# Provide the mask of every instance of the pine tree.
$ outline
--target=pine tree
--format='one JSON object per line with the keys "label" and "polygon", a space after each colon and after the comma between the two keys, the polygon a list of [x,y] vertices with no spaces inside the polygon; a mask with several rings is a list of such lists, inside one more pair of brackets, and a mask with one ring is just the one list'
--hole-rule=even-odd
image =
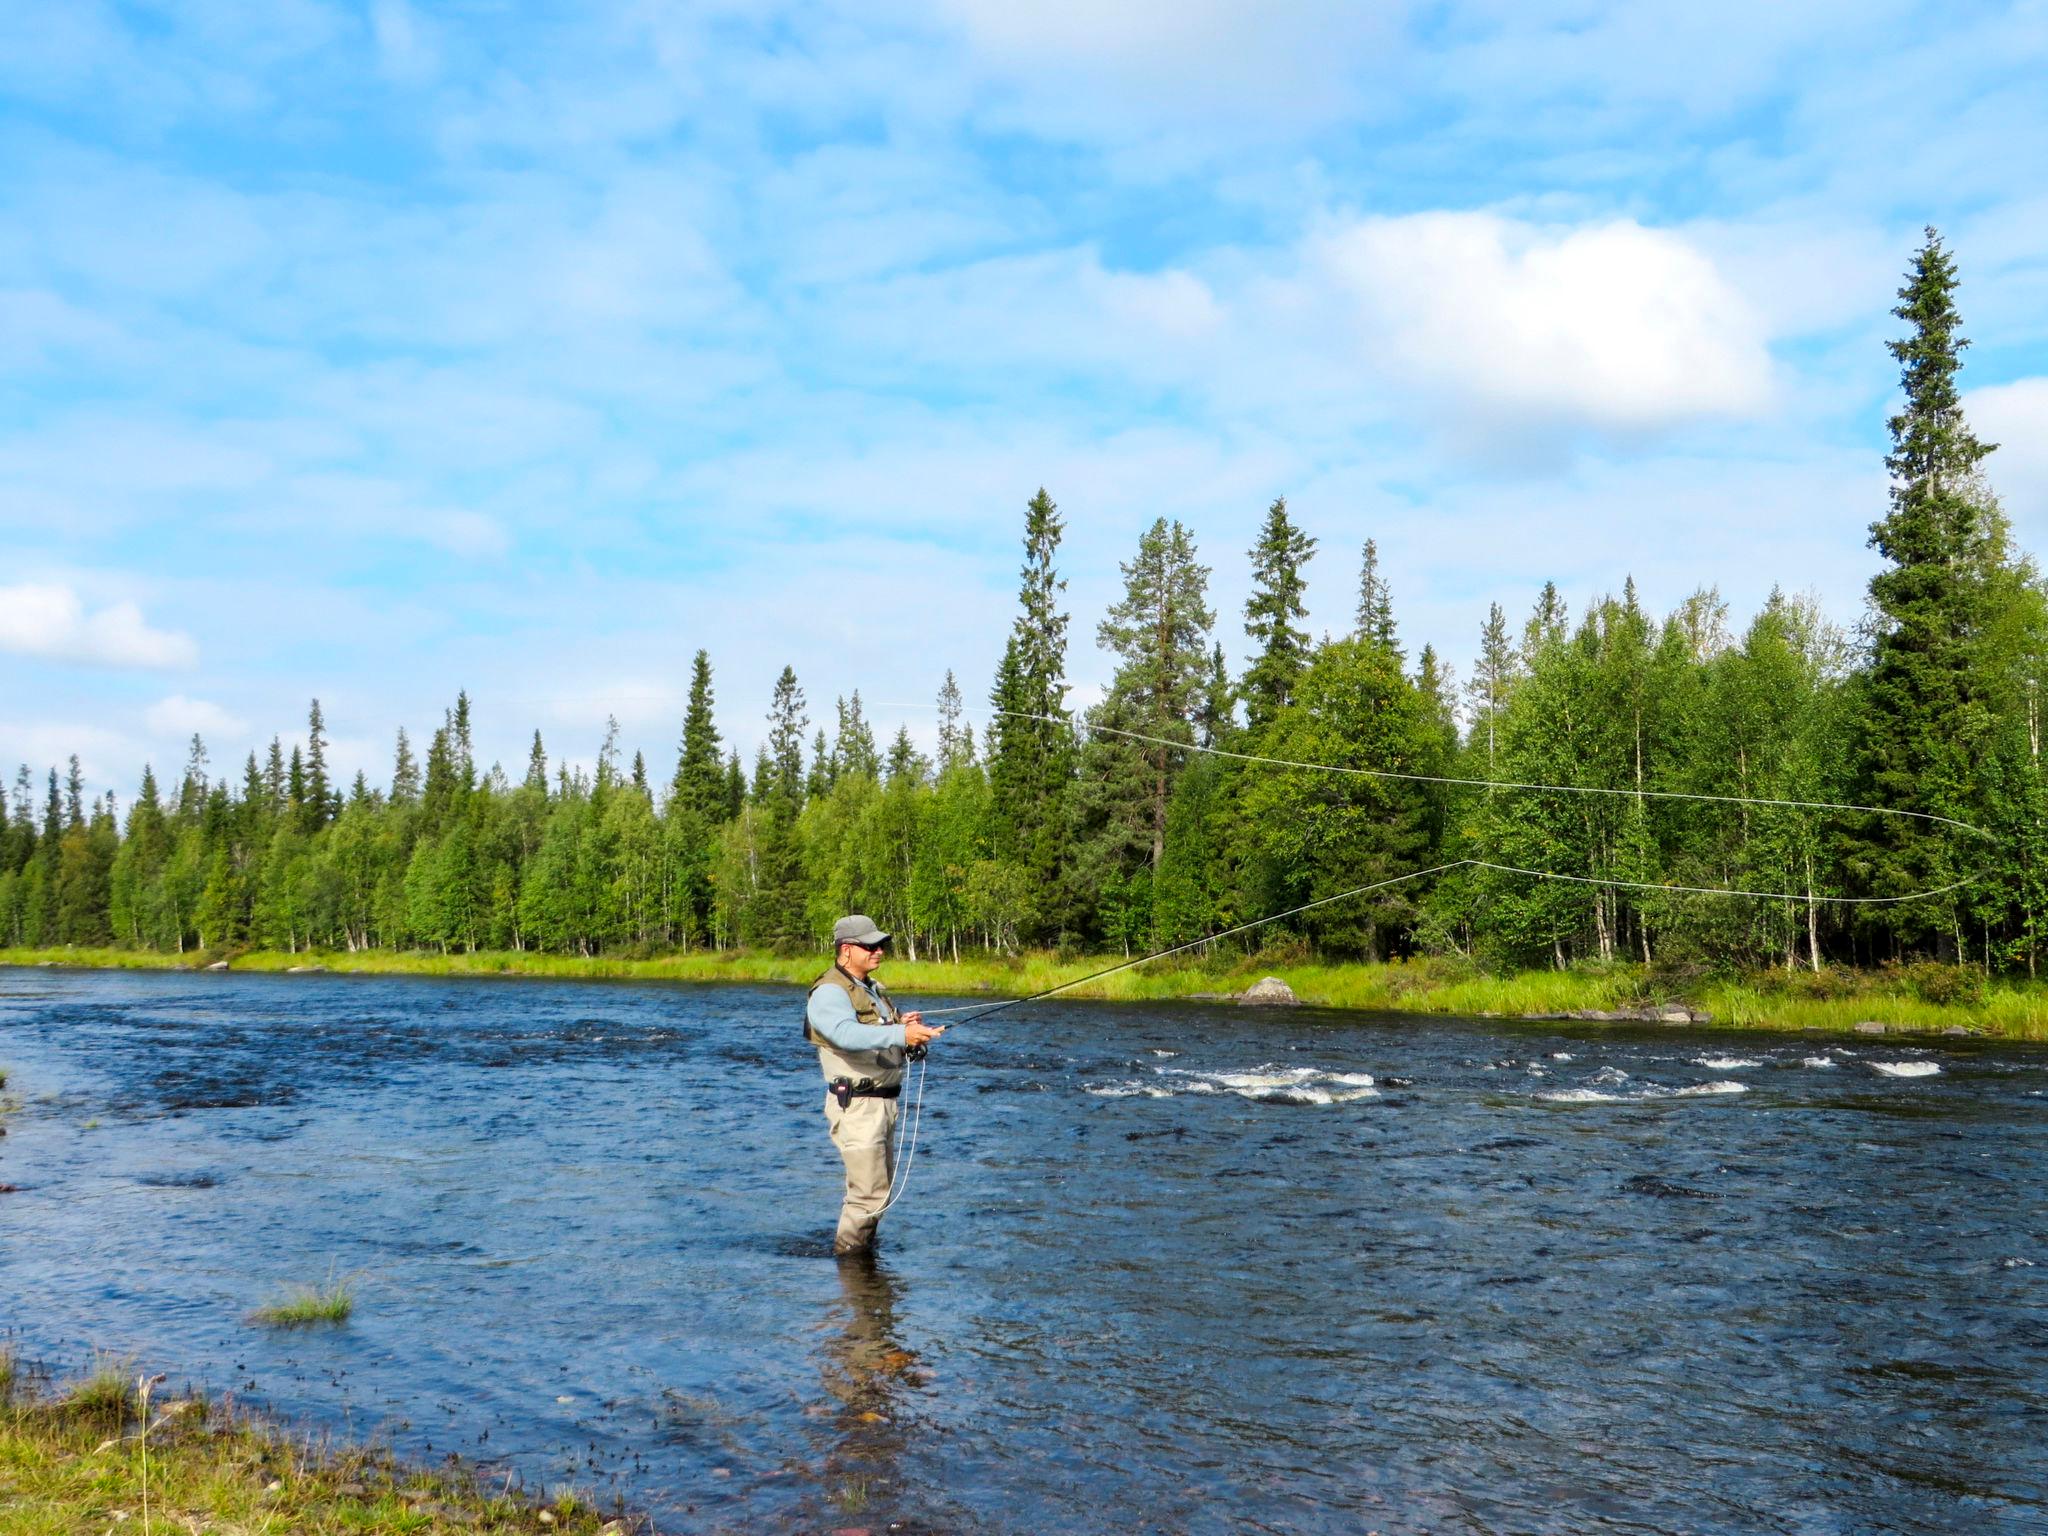
{"label": "pine tree", "polygon": [[738,751],[735,747],[730,752],[726,762],[722,820],[728,822],[737,817],[745,805],[747,794],[747,780]]}
{"label": "pine tree", "polygon": [[208,788],[208,753],[201,736],[195,732],[190,739],[187,762],[182,778],[177,813],[182,820],[196,821],[202,811]]}
{"label": "pine tree", "polygon": [[[990,700],[996,709],[989,731],[988,760],[998,854],[1024,868],[1040,893],[1054,894],[1067,825],[1065,801],[1073,775],[1074,735],[1064,716],[1067,615],[1060,611],[1060,595],[1067,587],[1055,564],[1064,526],[1056,506],[1042,486],[1026,507],[1025,560],[1020,575],[1019,608]],[[1057,912],[1046,912],[1047,927],[1058,927]]]}
{"label": "pine tree", "polygon": [[1379,568],[1379,559],[1375,540],[1366,539],[1363,549],[1355,633],[1391,651],[1398,657],[1401,653],[1397,642],[1390,588]]}
{"label": "pine tree", "polygon": [[837,782],[837,764],[831,753],[826,734],[822,726],[816,731],[813,741],[810,765],[805,777],[803,794],[805,799],[819,799],[828,794]]}
{"label": "pine tree", "polygon": [[397,733],[391,799],[394,805],[409,807],[418,803],[422,793],[420,770],[404,728],[400,727]]}
{"label": "pine tree", "polygon": [[548,775],[547,757],[541,733],[536,727],[531,741],[528,764],[523,783],[524,787],[534,790],[544,797],[547,791]]}
{"label": "pine tree", "polygon": [[729,774],[721,756],[721,739],[715,723],[712,669],[707,651],[699,649],[695,656],[676,769],[671,786],[671,801],[700,818],[707,830],[735,814],[737,807],[727,808]]}
{"label": "pine tree", "polygon": [[325,723],[319,700],[315,697],[310,704],[308,719],[308,741],[305,765],[305,788],[301,825],[309,834],[317,831],[331,820],[336,810],[327,768]]}
{"label": "pine tree", "polygon": [[767,790],[770,795],[777,796],[793,811],[801,806],[805,788],[804,735],[810,724],[805,709],[805,698],[793,668],[786,665],[776,681],[767,718],[769,736],[766,745],[771,770]]}
{"label": "pine tree", "polygon": [[1538,652],[1549,646],[1563,642],[1567,637],[1569,626],[1569,614],[1565,603],[1554,582],[1545,581],[1529,619],[1525,624],[1521,652],[1525,661],[1533,661]]}
{"label": "pine tree", "polygon": [[1224,748],[1235,730],[1236,694],[1230,678],[1227,662],[1220,641],[1212,645],[1206,682],[1196,715],[1196,736],[1198,744],[1207,748]]}
{"label": "pine tree", "polygon": [[838,701],[838,729],[832,752],[833,778],[850,775],[874,779],[879,777],[880,763],[876,740],[865,716],[859,692],[855,689],[850,700]]}
{"label": "pine tree", "polygon": [[[1871,543],[1888,563],[1869,583],[1875,635],[1858,705],[1859,798],[1874,805],[1973,819],[1973,756],[1986,740],[1975,649],[1986,618],[1991,568],[2002,551],[1991,550],[1977,466],[1993,449],[1973,436],[1963,418],[1956,378],[1965,346],[1954,298],[1958,277],[1953,259],[1931,227],[1911,266],[1893,313],[1908,324],[1909,335],[1887,346],[1900,365],[1905,403],[1890,419],[1890,512],[1871,526]],[[1855,831],[1850,866],[1868,893],[1892,896],[1954,880],[1958,855],[1949,832],[1927,821],[1874,817]],[[1903,903],[1869,912],[1905,943],[1935,941],[1951,952],[1961,942],[1955,904]]]}
{"label": "pine tree", "polygon": [[1496,777],[1498,724],[1520,661],[1509,636],[1503,607],[1497,602],[1491,604],[1481,633],[1480,654],[1466,688],[1475,741],[1484,741],[1485,776],[1490,779]]}
{"label": "pine tree", "polygon": [[923,783],[931,767],[918,752],[906,726],[901,726],[892,741],[887,762],[887,780],[892,786],[905,781]]}
{"label": "pine tree", "polygon": [[282,814],[288,805],[287,778],[281,738],[274,734],[269,744],[264,777],[270,808],[274,814]]}
{"label": "pine tree", "polygon": [[937,767],[940,774],[974,760],[973,727],[963,720],[964,702],[953,671],[948,669],[937,698],[938,729],[937,736]]}
{"label": "pine tree", "polygon": [[459,692],[456,705],[449,720],[450,740],[453,764],[461,789],[465,793],[474,787],[475,775],[474,749],[470,703],[465,690]]}
{"label": "pine tree", "polygon": [[1309,633],[1294,626],[1307,613],[1302,599],[1306,588],[1304,568],[1315,552],[1317,540],[1298,529],[1289,518],[1284,496],[1273,501],[1258,541],[1250,552],[1254,591],[1245,608],[1245,632],[1258,650],[1239,687],[1251,731],[1261,731],[1292,699],[1309,654]]}
{"label": "pine tree", "polygon": [[[1181,523],[1160,518],[1143,534],[1135,559],[1121,565],[1127,590],[1097,628],[1098,642],[1123,659],[1112,688],[1125,702],[1131,730],[1173,742],[1191,742],[1209,673],[1208,633],[1215,620],[1205,598],[1209,569],[1197,562],[1194,543]],[[1163,853],[1171,780],[1187,754],[1168,745],[1148,744],[1142,749],[1149,768],[1150,865],[1156,870]]]}
{"label": "pine tree", "polygon": [[83,805],[83,784],[81,762],[77,753],[69,756],[65,795],[65,825],[67,829],[83,829],[86,823]]}

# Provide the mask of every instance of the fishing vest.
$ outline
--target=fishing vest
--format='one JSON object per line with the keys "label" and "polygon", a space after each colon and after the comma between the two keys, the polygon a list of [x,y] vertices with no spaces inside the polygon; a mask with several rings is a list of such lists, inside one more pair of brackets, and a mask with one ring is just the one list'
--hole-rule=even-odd
{"label": "fishing vest", "polygon": [[860,1025],[892,1025],[899,1022],[898,1010],[884,988],[875,982],[879,1000],[835,964],[807,990],[803,1029],[805,1041],[818,1049],[821,1068],[826,1081],[844,1078],[857,1084],[864,1081],[878,1088],[902,1083],[906,1055],[900,1046],[874,1051],[842,1051],[815,1033],[808,1021],[808,997],[820,987],[833,984],[846,993]]}

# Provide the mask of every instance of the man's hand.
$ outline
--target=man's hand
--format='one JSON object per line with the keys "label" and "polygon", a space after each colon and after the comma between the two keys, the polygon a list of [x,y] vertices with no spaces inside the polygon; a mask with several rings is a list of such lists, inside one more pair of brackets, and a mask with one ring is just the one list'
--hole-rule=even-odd
{"label": "man's hand", "polygon": [[914,1048],[929,1044],[945,1032],[943,1027],[936,1028],[925,1025],[920,1012],[911,1012],[903,1015],[906,1047]]}

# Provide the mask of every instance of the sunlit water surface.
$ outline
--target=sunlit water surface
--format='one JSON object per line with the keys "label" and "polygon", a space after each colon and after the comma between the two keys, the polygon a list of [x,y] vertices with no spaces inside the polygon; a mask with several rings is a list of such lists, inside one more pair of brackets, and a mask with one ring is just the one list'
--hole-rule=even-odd
{"label": "sunlit water surface", "polygon": [[[534,1487],[574,1482],[683,1530],[1614,1532],[2040,1531],[2048,1528],[2048,1053],[2029,1049],[1178,1007],[1037,1004],[954,1034],[935,1053],[918,1160],[875,1270],[844,1269],[826,1254],[839,1177],[789,989],[0,971],[0,1063],[20,1104],[1,1143],[0,1321],[23,1357],[76,1370],[94,1346],[428,1458],[456,1452]],[[344,1328],[276,1334],[245,1323],[250,1309],[329,1275],[356,1277],[359,1305]]]}

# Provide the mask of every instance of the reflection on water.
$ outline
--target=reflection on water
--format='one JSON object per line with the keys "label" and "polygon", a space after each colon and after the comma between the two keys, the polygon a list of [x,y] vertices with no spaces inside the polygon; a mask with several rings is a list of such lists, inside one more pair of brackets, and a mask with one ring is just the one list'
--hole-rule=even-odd
{"label": "reflection on water", "polygon": [[825,1391],[838,1408],[830,1417],[837,1440],[824,1459],[824,1475],[843,1505],[862,1506],[898,1481],[908,1442],[909,1395],[917,1369],[916,1356],[901,1343],[895,1317],[899,1283],[886,1264],[870,1255],[835,1260],[844,1301],[836,1325],[820,1352]]}
{"label": "reflection on water", "polygon": [[[2048,1528],[2039,1428],[2048,1400],[2046,1052],[1963,1042],[1923,1045],[1246,1011],[1041,1005],[953,1035],[935,1055],[915,1183],[870,1267],[829,1257],[841,1172],[818,1117],[815,1066],[789,1039],[789,993],[755,989],[0,971],[0,1062],[23,1105],[1,1142],[0,1324],[23,1353],[75,1368],[95,1344],[422,1456],[457,1451],[534,1486],[571,1482],[651,1508],[676,1530],[1544,1532],[2013,1531]],[[344,1329],[269,1335],[243,1323],[251,1308],[335,1272],[358,1276],[358,1310]]]}

